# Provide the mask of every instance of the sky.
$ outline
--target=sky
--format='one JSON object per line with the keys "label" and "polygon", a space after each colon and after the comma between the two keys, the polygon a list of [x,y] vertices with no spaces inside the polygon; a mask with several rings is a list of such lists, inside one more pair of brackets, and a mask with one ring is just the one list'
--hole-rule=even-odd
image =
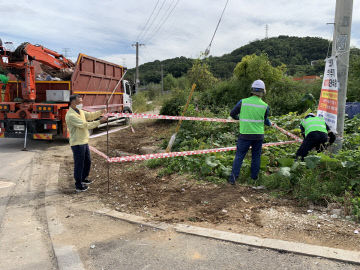
{"label": "sky", "polygon": [[[132,68],[135,64],[135,49],[132,45],[137,41],[144,45],[139,48],[139,64],[182,56],[196,58],[208,47],[226,0],[100,0],[55,0],[17,0],[15,1],[0,1],[0,37],[3,41],[13,41],[15,48],[23,42],[38,44],[67,55],[72,59],[76,59],[79,52]],[[230,0],[211,47],[210,54],[217,57],[226,54],[252,41],[265,38],[265,24],[269,26],[268,37],[283,35],[304,37],[311,36],[332,39],[333,26],[326,24],[334,22],[336,0],[258,0],[254,1],[242,0]],[[360,48],[360,1],[354,0],[351,45]]]}

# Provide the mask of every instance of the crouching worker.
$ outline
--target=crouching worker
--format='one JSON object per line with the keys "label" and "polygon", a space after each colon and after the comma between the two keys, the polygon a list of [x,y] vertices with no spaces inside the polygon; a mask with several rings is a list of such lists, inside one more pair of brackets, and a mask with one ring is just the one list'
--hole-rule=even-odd
{"label": "crouching worker", "polygon": [[266,94],[265,83],[261,80],[257,80],[252,83],[251,90],[251,97],[243,99],[238,102],[229,115],[235,120],[239,120],[240,128],[239,126],[240,133],[238,139],[236,153],[231,174],[228,180],[230,184],[234,185],[239,175],[244,158],[251,145],[252,150],[251,177],[253,180],[257,180],[260,168],[260,162],[263,139],[264,139],[264,125],[272,126],[268,118],[269,112],[269,107],[261,98]]}
{"label": "crouching worker", "polygon": [[87,191],[89,185],[92,181],[88,177],[90,171],[91,163],[90,152],[88,144],[89,138],[89,129],[93,129],[97,127],[102,123],[107,122],[107,117],[103,116],[100,120],[95,120],[97,119],[106,112],[106,110],[102,110],[94,112],[87,112],[82,110],[82,99],[80,95],[72,95],[70,98],[70,107],[65,118],[68,130],[69,130],[70,136],[69,142],[73,153],[74,163],[74,169],[75,187],[77,192]]}
{"label": "crouching worker", "polygon": [[303,142],[299,148],[296,153],[296,160],[300,157],[302,161],[303,161],[310,151],[315,148],[318,153],[326,149],[328,140],[330,145],[335,141],[336,137],[334,133],[330,131],[329,127],[325,122],[324,118],[315,116],[313,113],[309,113],[301,122],[300,126],[301,132],[304,138]]}

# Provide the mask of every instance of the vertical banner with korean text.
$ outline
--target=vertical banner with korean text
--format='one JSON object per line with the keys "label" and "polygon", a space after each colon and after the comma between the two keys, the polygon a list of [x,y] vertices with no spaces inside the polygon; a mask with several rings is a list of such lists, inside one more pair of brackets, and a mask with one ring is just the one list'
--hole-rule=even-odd
{"label": "vertical banner with korean text", "polygon": [[324,75],[320,97],[317,113],[317,116],[323,117],[328,125],[332,131],[336,133],[337,127],[338,100],[338,89],[339,83],[337,79],[337,72],[336,57],[331,57],[326,59],[326,63]]}

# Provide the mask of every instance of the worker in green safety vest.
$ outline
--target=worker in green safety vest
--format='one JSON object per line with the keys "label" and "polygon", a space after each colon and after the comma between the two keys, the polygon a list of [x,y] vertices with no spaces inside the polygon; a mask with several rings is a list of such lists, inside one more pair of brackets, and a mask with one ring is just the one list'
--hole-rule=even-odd
{"label": "worker in green safety vest", "polygon": [[239,129],[240,133],[238,138],[236,154],[234,159],[232,171],[228,181],[230,184],[234,185],[239,175],[243,160],[251,145],[252,150],[251,177],[255,182],[258,178],[260,167],[260,162],[263,139],[264,139],[264,125],[272,126],[268,118],[269,112],[269,107],[262,99],[266,92],[265,83],[261,80],[257,80],[252,83],[251,90],[251,97],[243,99],[238,102],[229,115],[235,120],[239,120]]}
{"label": "worker in green safety vest", "polygon": [[299,148],[296,153],[296,159],[301,158],[302,161],[306,157],[311,150],[315,148],[318,153],[326,149],[327,144],[328,140],[330,145],[335,141],[336,137],[334,133],[330,130],[329,126],[325,122],[324,118],[315,116],[313,113],[309,113],[305,118],[305,119],[301,121],[300,126],[301,132],[304,138],[303,142]]}
{"label": "worker in green safety vest", "polygon": [[6,85],[8,82],[8,77],[6,75],[0,74],[0,82],[1,88],[0,86],[1,90],[0,88],[1,94],[1,101],[3,102],[5,101]]}

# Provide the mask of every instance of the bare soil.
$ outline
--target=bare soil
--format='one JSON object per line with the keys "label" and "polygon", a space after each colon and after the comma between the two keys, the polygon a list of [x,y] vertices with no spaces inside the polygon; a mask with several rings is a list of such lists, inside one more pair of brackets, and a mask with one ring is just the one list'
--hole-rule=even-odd
{"label": "bare soil", "polygon": [[[224,179],[224,184],[217,184],[201,181],[189,175],[179,175],[175,174],[160,177],[157,169],[150,169],[145,166],[144,162],[116,163],[110,165],[110,193],[108,193],[107,166],[103,158],[92,153],[92,167],[91,178],[97,181],[91,185],[89,193],[101,199],[104,204],[117,210],[146,217],[150,220],[174,223],[182,223],[268,238],[274,238],[345,249],[360,251],[360,235],[354,233],[360,226],[354,222],[344,219],[330,217],[330,210],[322,206],[311,207],[313,211],[309,212],[309,205],[305,205],[295,200],[284,198],[275,198],[270,191],[262,190],[255,190],[248,186],[241,185],[231,186]],[[160,146],[163,138],[169,138],[174,129],[168,125],[152,121],[148,121],[144,123],[138,123],[134,126],[135,134],[128,129],[111,134],[109,146],[111,156],[118,156],[122,154],[141,154],[144,147]],[[71,193],[73,189],[72,166],[72,160],[67,160],[64,165],[63,172],[67,181],[61,183],[63,193]],[[106,137],[99,137],[90,143],[100,150],[106,152]]]}

